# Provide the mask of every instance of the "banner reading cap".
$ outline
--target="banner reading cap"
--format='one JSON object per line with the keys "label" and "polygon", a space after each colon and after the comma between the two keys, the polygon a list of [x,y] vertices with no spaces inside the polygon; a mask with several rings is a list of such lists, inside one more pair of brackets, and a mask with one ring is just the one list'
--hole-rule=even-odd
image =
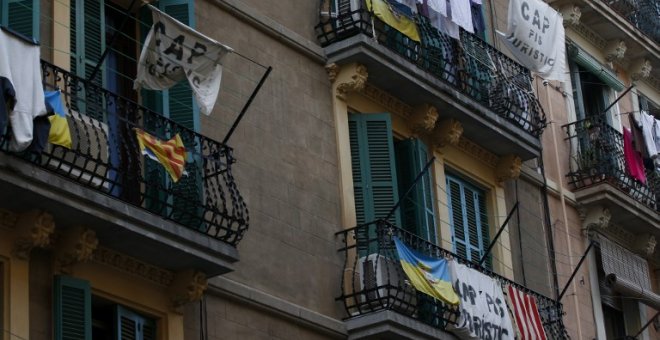
{"label": "banner reading cap", "polygon": [[135,89],[145,88],[155,90],[163,90],[171,87],[180,81],[187,79],[200,107],[200,111],[208,116],[211,112],[219,92],[222,73],[221,61],[227,53],[232,52],[231,48],[209,38],[153,7],[149,5],[152,12],[154,23],[148,34],[140,56],[137,75],[134,85]]}
{"label": "banner reading cap", "polygon": [[541,0],[510,0],[508,15],[508,29],[506,34],[498,32],[505,44],[512,52],[517,60],[532,71],[537,73],[542,77],[549,80],[558,80],[563,81],[565,77],[565,34],[561,15]]}

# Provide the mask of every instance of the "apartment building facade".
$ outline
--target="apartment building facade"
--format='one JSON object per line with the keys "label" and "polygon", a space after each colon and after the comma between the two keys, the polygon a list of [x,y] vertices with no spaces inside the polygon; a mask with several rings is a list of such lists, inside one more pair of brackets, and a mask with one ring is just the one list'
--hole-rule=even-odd
{"label": "apartment building facade", "polygon": [[[148,7],[133,0],[4,0],[0,9],[0,24],[38,44],[43,91],[60,93],[74,141],[70,149],[48,144],[40,153],[9,151],[10,134],[3,133],[0,172],[0,339],[319,339],[456,338],[449,330],[458,313],[449,306],[414,292],[395,260],[394,235],[425,255],[455,259],[492,278],[501,287],[514,287],[535,297],[548,338],[608,339],[637,333],[657,312],[643,302],[654,297],[620,292],[606,284],[607,273],[639,284],[644,278],[619,275],[617,263],[605,264],[612,253],[648,274],[642,293],[658,292],[655,240],[658,229],[657,183],[651,170],[644,185],[626,176],[621,132],[628,121],[625,112],[646,111],[656,115],[659,101],[657,25],[644,19],[644,9],[622,15],[617,4],[590,0],[549,2],[564,15],[569,70],[565,83],[543,81],[511,57],[495,35],[506,28],[508,0],[472,1],[473,34],[461,29],[454,38],[436,27],[416,9],[415,1],[335,0],[277,2],[245,0],[159,0],[150,4],[235,51],[224,59],[219,98],[211,115],[201,114],[189,88],[182,83],[166,91],[133,91],[139,56],[152,19]],[[186,175],[175,183],[161,165],[141,155],[134,127],[166,140],[178,133],[186,146]],[[376,15],[374,4],[381,2],[408,18],[418,34],[411,37]],[[634,87],[601,116],[595,117],[634,83]],[[652,340],[657,334],[652,323],[641,335]],[[246,115],[233,127],[244,107]]]}

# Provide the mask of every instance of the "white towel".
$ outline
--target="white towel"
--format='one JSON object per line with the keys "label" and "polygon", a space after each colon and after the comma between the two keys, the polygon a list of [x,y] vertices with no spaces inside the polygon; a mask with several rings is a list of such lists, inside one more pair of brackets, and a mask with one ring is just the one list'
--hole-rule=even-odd
{"label": "white towel", "polygon": [[47,114],[46,110],[41,76],[40,55],[40,47],[30,44],[7,33],[0,29],[0,75],[10,80],[16,92],[16,104],[13,111],[9,113],[9,120],[13,133],[13,137],[9,144],[9,151],[19,152],[24,150],[31,144],[33,137],[33,118]]}
{"label": "white towel", "polygon": [[471,33],[474,33],[471,11],[470,0],[450,0],[451,18],[453,22],[467,31]]}
{"label": "white towel", "polygon": [[656,158],[660,151],[660,130],[659,132],[658,139],[655,138],[656,134],[655,123],[656,125],[656,119],[645,111],[640,112],[640,120],[644,142],[645,142],[648,154],[652,158]]}

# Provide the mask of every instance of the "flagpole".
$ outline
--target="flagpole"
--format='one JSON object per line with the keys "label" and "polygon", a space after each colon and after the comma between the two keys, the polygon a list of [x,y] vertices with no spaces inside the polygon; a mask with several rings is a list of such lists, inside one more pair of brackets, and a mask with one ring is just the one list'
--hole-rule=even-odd
{"label": "flagpole", "polygon": [[502,225],[499,229],[498,232],[494,238],[489,245],[489,246],[480,260],[479,263],[480,267],[484,263],[488,255],[494,246],[504,229],[508,224],[509,220],[512,218],[513,214],[518,208],[519,202],[517,201],[514,206],[509,213],[507,217]]}
{"label": "flagpole", "polygon": [[257,94],[272,70],[272,66],[269,66],[256,87],[243,107],[241,111],[236,119],[225,137],[222,142],[222,144],[226,145],[229,139],[238,125]]}
{"label": "flagpole", "polygon": [[115,30],[115,34],[113,34],[109,43],[107,44],[105,49],[99,60],[92,71],[87,80],[89,83],[93,80],[97,74],[102,64],[115,42],[117,37],[123,30],[127,22],[129,17],[131,17],[130,13],[137,0],[132,0],[131,4],[130,4],[128,9],[125,11],[125,15],[123,20],[118,29]]}
{"label": "flagpole", "polygon": [[384,220],[387,221],[389,220],[396,210],[400,205],[404,198],[406,198],[422,177],[427,171],[430,166],[434,161],[436,157],[432,157],[427,163],[420,173],[417,176],[413,182],[409,187],[404,195],[402,195],[395,205],[392,208],[387,215]]}

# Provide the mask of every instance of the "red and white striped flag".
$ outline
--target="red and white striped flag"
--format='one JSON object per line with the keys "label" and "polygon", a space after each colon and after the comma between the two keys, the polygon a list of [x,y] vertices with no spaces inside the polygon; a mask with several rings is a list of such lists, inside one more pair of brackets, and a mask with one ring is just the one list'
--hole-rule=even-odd
{"label": "red and white striped flag", "polygon": [[508,290],[508,301],[520,334],[520,340],[547,340],[546,336],[539,313],[535,298],[509,285]]}

